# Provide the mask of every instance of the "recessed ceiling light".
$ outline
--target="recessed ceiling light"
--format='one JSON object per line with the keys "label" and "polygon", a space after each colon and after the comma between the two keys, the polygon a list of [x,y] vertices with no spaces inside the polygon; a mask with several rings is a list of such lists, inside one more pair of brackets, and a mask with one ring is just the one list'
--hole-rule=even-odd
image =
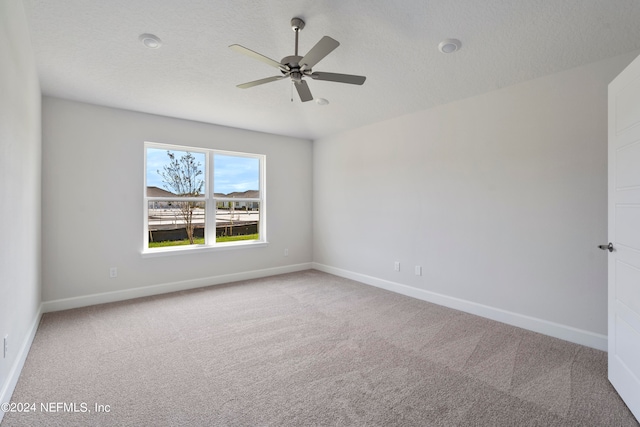
{"label": "recessed ceiling light", "polygon": [[459,40],[455,39],[447,39],[443,41],[438,45],[438,47],[439,51],[443,53],[453,53],[460,49],[461,47],[461,43]]}
{"label": "recessed ceiling light", "polygon": [[318,98],[315,100],[318,105],[322,105],[322,106],[330,104],[329,103],[329,101],[327,99],[323,98]]}
{"label": "recessed ceiling light", "polygon": [[145,47],[152,49],[156,49],[160,47],[162,44],[161,40],[156,36],[152,34],[142,34],[139,36],[139,40],[143,43]]}

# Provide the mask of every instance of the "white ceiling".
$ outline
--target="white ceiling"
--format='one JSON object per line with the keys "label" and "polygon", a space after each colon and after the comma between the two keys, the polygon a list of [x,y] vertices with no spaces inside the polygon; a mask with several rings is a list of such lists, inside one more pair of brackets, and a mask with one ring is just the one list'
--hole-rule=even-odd
{"label": "white ceiling", "polygon": [[[296,0],[261,1],[254,0],[24,0],[44,95],[211,123],[313,139],[504,87],[512,84],[640,49],[640,0],[370,0],[366,1]],[[300,52],[302,56],[325,34],[339,41],[342,45],[314,67],[314,71],[366,75],[364,86],[309,80],[313,96],[330,100],[330,104],[322,107],[314,102],[300,103],[288,79],[244,90],[234,85],[278,74],[277,70],[227,48],[235,42],[279,61],[283,57],[294,53],[294,35],[289,22],[295,15],[306,20],[306,28],[300,32]],[[444,55],[436,47],[444,38],[459,38],[463,48],[455,54]],[[155,50],[145,48],[137,37],[144,32],[158,35],[164,46]]]}

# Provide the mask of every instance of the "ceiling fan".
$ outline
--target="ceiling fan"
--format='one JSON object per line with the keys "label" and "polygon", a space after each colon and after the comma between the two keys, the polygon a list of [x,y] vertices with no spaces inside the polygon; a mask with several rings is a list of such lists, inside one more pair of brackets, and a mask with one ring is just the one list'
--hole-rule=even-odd
{"label": "ceiling fan", "polygon": [[313,97],[304,78],[308,77],[317,80],[321,80],[351,84],[362,85],[367,78],[363,76],[313,71],[312,68],[341,44],[330,37],[325,36],[304,56],[298,56],[298,43],[299,31],[304,28],[305,22],[300,18],[295,17],[291,21],[292,28],[295,33],[295,51],[294,55],[284,57],[280,62],[274,60],[247,48],[237,44],[229,46],[233,50],[258,60],[279,69],[283,75],[273,76],[237,85],[237,87],[244,89],[271,82],[284,79],[288,77],[292,80],[302,102],[311,101]]}

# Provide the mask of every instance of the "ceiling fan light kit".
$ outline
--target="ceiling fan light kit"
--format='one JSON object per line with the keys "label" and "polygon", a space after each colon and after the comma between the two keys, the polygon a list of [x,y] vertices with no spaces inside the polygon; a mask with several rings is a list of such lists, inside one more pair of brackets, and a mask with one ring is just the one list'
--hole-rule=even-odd
{"label": "ceiling fan light kit", "polygon": [[240,45],[236,44],[229,46],[231,49],[279,69],[282,75],[273,76],[237,85],[237,87],[244,89],[279,80],[290,78],[294,85],[302,102],[312,101],[313,97],[304,78],[336,82],[349,84],[362,85],[367,77],[362,76],[323,72],[315,72],[311,69],[341,44],[329,36],[325,36],[304,56],[298,56],[298,46],[299,32],[305,27],[305,23],[301,18],[295,17],[291,20],[291,28],[295,33],[295,46],[294,55],[286,56],[279,62],[265,56]]}

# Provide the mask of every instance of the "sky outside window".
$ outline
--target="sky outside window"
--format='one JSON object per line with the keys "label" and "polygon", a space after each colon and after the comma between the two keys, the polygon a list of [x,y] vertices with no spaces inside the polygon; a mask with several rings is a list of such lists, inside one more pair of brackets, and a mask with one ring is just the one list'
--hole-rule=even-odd
{"label": "sky outside window", "polygon": [[223,194],[228,194],[234,192],[243,192],[249,190],[259,190],[259,180],[260,172],[259,167],[260,163],[258,158],[215,154],[214,157],[214,193]]}
{"label": "sky outside window", "polygon": [[147,168],[146,172],[147,178],[147,187],[156,187],[171,191],[171,188],[166,186],[161,175],[158,171],[163,172],[165,165],[169,164],[170,160],[167,151],[169,151],[175,155],[178,160],[189,151],[193,155],[197,163],[199,163],[202,174],[201,178],[204,179],[206,160],[206,154],[192,151],[171,150],[152,148],[147,148]]}
{"label": "sky outside window", "polygon": [[[243,192],[249,190],[259,190],[260,163],[258,158],[250,157],[216,154],[214,154],[214,193],[227,194],[235,192]],[[166,149],[151,148],[147,148],[147,186],[161,188],[170,191],[165,185],[161,176],[157,171],[163,171],[163,167],[170,162]],[[206,155],[203,153],[188,151],[195,157],[196,161],[200,164],[204,175],[205,173]],[[187,151],[174,150],[170,150],[178,159],[187,153]]]}

